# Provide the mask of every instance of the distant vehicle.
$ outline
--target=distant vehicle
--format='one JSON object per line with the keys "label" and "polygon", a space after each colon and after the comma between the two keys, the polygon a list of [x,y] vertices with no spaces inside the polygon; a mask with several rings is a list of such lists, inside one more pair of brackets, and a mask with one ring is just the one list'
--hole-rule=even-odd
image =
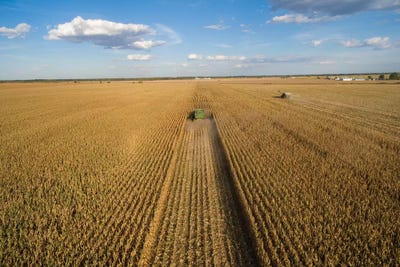
{"label": "distant vehicle", "polygon": [[288,92],[283,92],[280,97],[280,98],[287,99],[291,98],[292,94]]}

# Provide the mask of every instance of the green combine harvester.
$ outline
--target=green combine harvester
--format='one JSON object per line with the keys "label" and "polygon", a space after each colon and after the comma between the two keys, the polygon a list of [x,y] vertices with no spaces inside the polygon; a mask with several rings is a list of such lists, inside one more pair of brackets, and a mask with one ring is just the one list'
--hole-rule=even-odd
{"label": "green combine harvester", "polygon": [[203,119],[205,118],[205,114],[204,109],[195,109],[194,114],[194,119]]}
{"label": "green combine harvester", "polygon": [[191,121],[201,119],[205,119],[206,116],[205,113],[204,109],[196,108],[198,109],[193,109],[195,110],[191,112],[189,116],[189,119],[193,120]]}

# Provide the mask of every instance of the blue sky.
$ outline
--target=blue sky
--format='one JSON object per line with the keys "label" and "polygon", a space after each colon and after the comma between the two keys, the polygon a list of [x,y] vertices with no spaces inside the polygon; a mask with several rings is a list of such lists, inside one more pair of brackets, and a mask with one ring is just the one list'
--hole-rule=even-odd
{"label": "blue sky", "polygon": [[33,79],[129,77],[250,75],[312,74],[331,73],[383,72],[400,71],[400,0],[394,0],[240,0],[202,0],[94,1],[0,0],[0,80],[11,79]]}

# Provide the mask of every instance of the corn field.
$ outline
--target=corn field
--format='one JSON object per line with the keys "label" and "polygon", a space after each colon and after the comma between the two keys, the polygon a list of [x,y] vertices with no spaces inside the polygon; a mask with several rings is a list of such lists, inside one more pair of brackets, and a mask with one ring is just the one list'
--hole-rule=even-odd
{"label": "corn field", "polygon": [[[348,83],[310,79],[287,80],[276,79],[225,79],[205,81],[147,81],[142,83],[122,82],[101,83],[95,82],[0,83],[0,266],[36,265],[167,266],[312,266],[317,265],[400,266],[400,84],[371,82]],[[206,119],[190,120],[187,115],[197,108],[205,109]],[[282,91],[291,92],[291,99],[278,98]]]}

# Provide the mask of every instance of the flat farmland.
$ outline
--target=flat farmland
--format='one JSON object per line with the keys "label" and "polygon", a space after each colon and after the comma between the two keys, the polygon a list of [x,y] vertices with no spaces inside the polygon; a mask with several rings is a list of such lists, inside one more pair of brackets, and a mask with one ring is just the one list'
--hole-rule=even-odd
{"label": "flat farmland", "polygon": [[[34,265],[171,266],[304,266],[322,265],[399,266],[400,260],[400,84],[386,81],[341,82],[306,78],[292,79],[269,78],[265,79],[230,79],[123,82],[92,82],[0,83],[0,266]],[[187,116],[196,108],[204,108],[206,119],[191,121]],[[281,92],[291,92],[291,99],[279,99]]]}

